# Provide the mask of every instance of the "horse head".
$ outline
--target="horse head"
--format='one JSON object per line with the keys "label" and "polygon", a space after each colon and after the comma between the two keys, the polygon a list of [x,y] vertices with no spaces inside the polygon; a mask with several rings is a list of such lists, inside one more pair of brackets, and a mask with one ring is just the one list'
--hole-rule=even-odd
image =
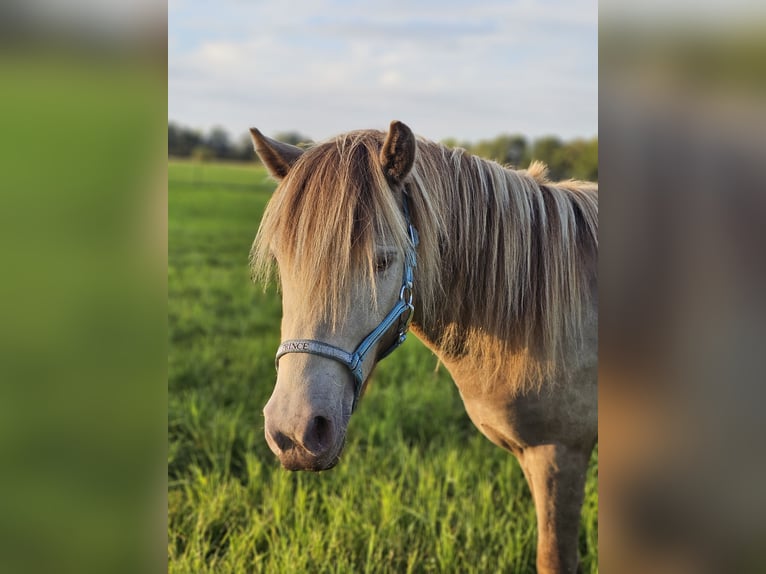
{"label": "horse head", "polygon": [[392,122],[389,132],[373,138],[355,134],[305,150],[267,138],[254,128],[251,132],[257,154],[279,184],[265,212],[254,248],[260,259],[276,261],[282,292],[283,315],[281,326],[282,344],[277,353],[277,378],[274,390],[264,409],[266,442],[285,468],[292,470],[326,470],[337,464],[344,445],[348,422],[375,364],[403,341],[413,312],[413,273],[417,235],[410,223],[403,183],[413,165],[417,143],[410,129],[400,122]]}

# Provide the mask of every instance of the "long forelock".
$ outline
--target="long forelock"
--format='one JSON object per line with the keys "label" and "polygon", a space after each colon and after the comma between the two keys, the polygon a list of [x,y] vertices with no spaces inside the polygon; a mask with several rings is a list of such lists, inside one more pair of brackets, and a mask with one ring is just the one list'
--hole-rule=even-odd
{"label": "long forelock", "polygon": [[292,167],[286,178],[279,185],[265,212],[251,252],[251,263],[255,279],[268,280],[272,278],[277,258],[281,280],[293,282],[304,290],[298,312],[307,318],[323,318],[336,324],[344,318],[349,309],[349,294],[357,282],[362,281],[369,289],[372,302],[378,300],[375,273],[376,246],[392,246],[403,253],[409,248],[401,206],[401,194],[390,188],[384,176],[378,159],[384,133],[366,130],[345,134],[307,150]]}

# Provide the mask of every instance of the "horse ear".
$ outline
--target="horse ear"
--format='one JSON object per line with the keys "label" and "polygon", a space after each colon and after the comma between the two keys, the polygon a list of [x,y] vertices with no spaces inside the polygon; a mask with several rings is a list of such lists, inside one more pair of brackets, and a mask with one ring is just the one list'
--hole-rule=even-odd
{"label": "horse ear", "polygon": [[380,153],[380,159],[384,173],[390,184],[397,185],[401,183],[409,173],[414,163],[416,145],[416,141],[412,131],[403,123],[395,120],[391,122],[389,131]]}
{"label": "horse ear", "polygon": [[283,179],[287,174],[291,167],[304,151],[300,148],[274,140],[265,136],[257,128],[250,128],[250,131],[254,146],[256,152],[272,176],[279,180]]}

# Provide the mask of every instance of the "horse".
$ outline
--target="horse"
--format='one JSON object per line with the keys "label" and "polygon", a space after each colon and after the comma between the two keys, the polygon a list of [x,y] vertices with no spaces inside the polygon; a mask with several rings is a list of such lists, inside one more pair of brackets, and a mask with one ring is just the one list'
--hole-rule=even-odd
{"label": "horse", "polygon": [[285,469],[320,471],[335,467],[344,446],[347,426],[377,362],[395,350],[410,330],[434,352],[453,378],[472,422],[489,440],[518,457],[536,509],[538,540],[536,559],[538,572],[574,572],[578,565],[578,533],[588,461],[597,440],[597,309],[598,185],[572,180],[552,184],[542,163],[534,162],[525,170],[516,170],[414,135],[407,125],[393,120],[388,131],[356,130],[304,149],[273,140],[254,128],[250,129],[256,152],[278,185],[264,212],[250,255],[254,279],[268,281],[278,274],[283,299],[282,338],[276,357],[278,380],[264,409],[266,441]]}

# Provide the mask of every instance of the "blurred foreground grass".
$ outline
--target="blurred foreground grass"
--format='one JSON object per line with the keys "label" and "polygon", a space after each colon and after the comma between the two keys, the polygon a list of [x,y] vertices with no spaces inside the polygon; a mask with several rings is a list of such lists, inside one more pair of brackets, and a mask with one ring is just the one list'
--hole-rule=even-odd
{"label": "blurred foreground grass", "polygon": [[3,134],[0,144],[2,204],[0,211],[0,258],[3,262],[3,279],[0,283],[0,454],[4,466],[0,478],[0,572],[70,572],[141,571],[163,551],[161,522],[164,514],[163,451],[165,400],[165,182],[164,137],[166,105],[164,70],[124,53],[118,57],[106,47],[97,53],[66,47],[49,48],[21,43],[0,52],[3,88],[0,92]]}

